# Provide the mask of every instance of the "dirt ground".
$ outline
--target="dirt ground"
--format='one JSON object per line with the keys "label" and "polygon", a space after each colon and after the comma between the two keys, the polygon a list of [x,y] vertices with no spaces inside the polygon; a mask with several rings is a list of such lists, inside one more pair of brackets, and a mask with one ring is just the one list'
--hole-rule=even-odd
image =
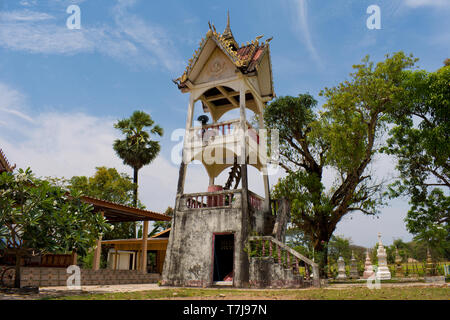
{"label": "dirt ground", "polygon": [[[244,289],[222,288],[187,289],[186,288],[162,287],[155,284],[141,284],[119,285],[97,286],[84,286],[79,290],[71,290],[66,287],[48,287],[40,288],[39,294],[24,294],[12,291],[8,292],[0,292],[0,300],[23,300],[52,299],[56,298],[63,299],[66,297],[73,299],[79,297],[93,299],[97,297],[104,299],[152,299],[201,300],[208,299],[231,300],[268,300],[266,299],[275,300],[308,299],[329,299],[339,299],[340,293],[333,293],[328,291],[343,291],[342,298],[347,298],[352,299],[353,296],[358,297],[359,292],[365,292],[366,284],[362,283],[352,284],[332,284],[326,288],[316,289],[311,288],[303,289]],[[439,285],[428,283],[387,283],[382,285],[382,289],[391,291],[393,299],[400,299],[403,297],[396,288],[404,291],[405,298],[416,298],[415,290],[410,290],[417,287],[417,291],[435,288],[444,288],[449,290],[450,284],[443,284]],[[446,291],[450,301],[450,291]]]}

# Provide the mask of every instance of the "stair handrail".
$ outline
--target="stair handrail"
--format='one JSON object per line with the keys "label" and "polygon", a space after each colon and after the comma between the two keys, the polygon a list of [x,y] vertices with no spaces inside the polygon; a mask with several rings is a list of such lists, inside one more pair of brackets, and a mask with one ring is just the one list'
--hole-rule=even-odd
{"label": "stair handrail", "polygon": [[295,250],[271,236],[250,236],[248,241],[256,241],[260,240],[265,241],[270,241],[284,250],[287,251],[299,259],[308,264],[312,267],[313,271],[313,273],[314,281],[318,281],[316,282],[319,283],[319,268],[318,264],[306,257],[301,254]]}

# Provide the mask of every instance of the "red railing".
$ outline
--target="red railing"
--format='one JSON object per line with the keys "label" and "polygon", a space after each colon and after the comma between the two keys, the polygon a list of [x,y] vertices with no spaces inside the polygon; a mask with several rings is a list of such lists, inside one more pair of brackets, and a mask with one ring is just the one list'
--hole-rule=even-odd
{"label": "red railing", "polygon": [[203,194],[185,195],[186,207],[192,209],[202,208],[225,207],[231,207],[233,199],[233,193],[226,193],[220,192],[222,193],[207,193]]}
{"label": "red railing", "polygon": [[196,127],[192,128],[193,132],[199,138],[206,140],[214,136],[224,136],[232,134],[234,130],[239,126],[239,120],[232,120],[228,121],[219,123],[211,124],[200,127]]}
{"label": "red railing", "polygon": [[214,131],[215,135],[220,135],[224,136],[230,134],[231,134],[235,127],[234,123],[220,123],[218,124],[217,124],[206,126],[201,130],[206,130],[202,133],[205,134],[208,132]]}
{"label": "red railing", "polygon": [[249,200],[251,207],[257,210],[261,210],[263,209],[264,199],[263,199],[255,194],[251,192],[249,192]]}
{"label": "red railing", "polygon": [[[195,133],[197,137],[207,141],[212,137],[217,136],[224,136],[233,134],[236,131],[234,130],[239,128],[240,120],[237,119],[224,122],[206,125],[201,127],[195,127],[191,129],[193,134]],[[248,128],[247,134],[255,141],[259,144],[260,140],[257,130],[252,127],[250,123],[247,122],[247,130]]]}

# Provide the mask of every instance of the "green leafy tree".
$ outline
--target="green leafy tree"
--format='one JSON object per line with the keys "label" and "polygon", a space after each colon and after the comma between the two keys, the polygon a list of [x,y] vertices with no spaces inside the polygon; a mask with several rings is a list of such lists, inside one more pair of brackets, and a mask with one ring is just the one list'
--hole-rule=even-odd
{"label": "green leafy tree", "polygon": [[405,220],[409,231],[416,236],[416,240],[424,241],[434,248],[439,247],[442,252],[448,256],[450,252],[450,235],[449,231],[450,207],[450,199],[449,195],[450,187],[450,84],[450,66],[445,66],[435,72],[430,73],[422,70],[407,73],[404,83],[409,95],[402,109],[392,115],[396,125],[390,132],[390,136],[384,149],[387,154],[393,155],[398,159],[397,168],[400,174],[398,180],[390,186],[390,197],[406,196],[410,198],[410,209]]}
{"label": "green leafy tree", "polygon": [[[297,97],[279,97],[265,109],[264,118],[267,128],[279,130],[281,166],[288,172],[287,177],[280,180],[274,189],[274,197],[286,197],[291,201],[292,221],[310,239],[316,253],[320,253],[321,258],[319,262],[322,275],[327,262],[327,244],[339,221],[348,213],[358,211],[368,215],[377,214],[377,207],[382,203],[381,192],[382,184],[374,181],[368,167],[378,149],[376,143],[388,120],[386,115],[400,108],[406,95],[406,90],[401,86],[405,76],[405,70],[413,66],[416,60],[399,52],[376,64],[372,63],[367,56],[361,64],[355,65],[350,79],[332,88],[325,88],[321,93],[327,100],[320,113],[315,109],[317,102],[310,94],[302,94]],[[335,172],[336,178],[332,187],[327,190],[323,183],[323,175],[325,168]]]}
{"label": "green leafy tree", "polygon": [[352,254],[350,246],[351,242],[351,238],[345,238],[341,236],[336,235],[333,235],[328,243],[328,251],[329,259],[330,259],[332,263],[336,263],[339,257],[342,256],[347,264],[348,264],[351,258],[351,254]]}
{"label": "green leafy tree", "polygon": [[30,169],[24,170],[20,169],[17,173],[9,173],[5,172],[0,175],[0,226],[2,226],[2,238],[7,251],[16,254],[16,273],[15,286],[20,287],[20,275],[21,257],[28,255],[31,250],[36,253],[59,252],[71,252],[75,251],[83,255],[94,246],[100,234],[108,230],[109,226],[101,215],[92,213],[92,206],[83,203],[79,198],[80,194],[75,192],[69,194],[66,190],[47,181],[35,178]]}
{"label": "green leafy tree", "polygon": [[[153,223],[153,229],[150,233],[149,235],[151,236],[156,234],[169,228],[171,228],[171,221],[157,221]],[[173,208],[169,206],[165,211],[164,214],[169,216],[172,217],[173,217]]]}
{"label": "green leafy tree", "polygon": [[114,141],[113,147],[117,154],[123,161],[124,164],[133,168],[133,181],[135,185],[134,194],[134,206],[136,207],[138,203],[138,172],[142,167],[151,163],[159,153],[160,149],[160,143],[151,139],[151,135],[162,136],[163,134],[163,130],[159,125],[155,125],[150,115],[142,111],[135,111],[129,118],[118,121],[114,126],[115,128],[120,130],[126,137],[122,140],[118,139]]}
{"label": "green leafy tree", "polygon": [[[104,167],[97,167],[96,172],[92,177],[80,176],[73,176],[68,182],[69,189],[75,191],[80,192],[84,195],[104,200],[123,205],[133,206],[135,187],[130,177],[124,173],[120,173],[114,168],[109,168],[102,166]],[[112,239],[125,239],[133,237],[135,233],[136,222],[122,222],[113,224],[113,229],[105,233],[103,239],[107,240]],[[138,201],[138,207],[143,208],[144,206]]]}

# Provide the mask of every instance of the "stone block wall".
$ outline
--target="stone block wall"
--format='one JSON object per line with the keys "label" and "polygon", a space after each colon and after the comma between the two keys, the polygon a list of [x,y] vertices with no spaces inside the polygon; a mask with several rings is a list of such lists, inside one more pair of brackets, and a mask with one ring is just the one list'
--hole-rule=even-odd
{"label": "stone block wall", "polygon": [[[157,283],[160,279],[160,274],[154,273],[144,274],[137,270],[117,270],[103,269],[97,270],[85,269],[81,269],[81,286],[94,285],[134,284],[138,284]],[[72,275],[67,273],[66,268],[49,268],[23,267],[21,270],[21,287],[30,286],[37,286],[41,287],[54,286],[66,286],[68,277]]]}

